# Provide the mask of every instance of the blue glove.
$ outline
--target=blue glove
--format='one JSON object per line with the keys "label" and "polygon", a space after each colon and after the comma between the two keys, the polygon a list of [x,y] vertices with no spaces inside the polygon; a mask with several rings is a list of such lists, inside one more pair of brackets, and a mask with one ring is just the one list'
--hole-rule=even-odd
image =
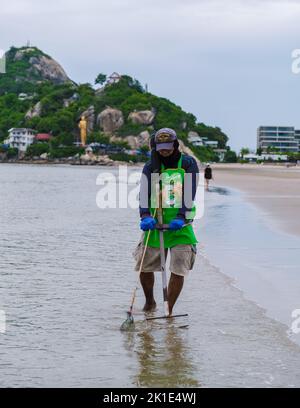
{"label": "blue glove", "polygon": [[140,227],[143,231],[154,230],[155,226],[157,222],[153,217],[149,216],[150,217],[146,217],[141,220]]}
{"label": "blue glove", "polygon": [[169,229],[174,231],[179,230],[182,228],[185,223],[185,221],[184,220],[179,218],[174,218],[176,219],[173,219],[169,225]]}

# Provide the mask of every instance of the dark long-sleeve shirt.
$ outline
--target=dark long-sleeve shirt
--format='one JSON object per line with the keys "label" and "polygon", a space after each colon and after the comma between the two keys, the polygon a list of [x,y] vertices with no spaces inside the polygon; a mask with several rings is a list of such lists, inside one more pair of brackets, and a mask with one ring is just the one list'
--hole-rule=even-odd
{"label": "dark long-sleeve shirt", "polygon": [[[186,184],[183,190],[182,195],[182,206],[183,207],[179,208],[177,217],[185,219],[187,211],[191,211],[196,194],[198,184],[199,176],[199,169],[196,160],[191,156],[182,154],[182,168],[185,170],[186,174],[191,174],[191,176],[187,176],[185,179]],[[140,214],[141,218],[143,218],[150,215],[149,205],[149,201],[151,196],[151,175],[153,172],[151,164],[151,160],[145,164],[143,169],[140,188]],[[184,190],[189,192],[191,188],[192,193],[187,196],[192,200],[185,199],[184,194]],[[174,168],[178,168],[175,165]],[[191,202],[184,202],[189,201]]]}

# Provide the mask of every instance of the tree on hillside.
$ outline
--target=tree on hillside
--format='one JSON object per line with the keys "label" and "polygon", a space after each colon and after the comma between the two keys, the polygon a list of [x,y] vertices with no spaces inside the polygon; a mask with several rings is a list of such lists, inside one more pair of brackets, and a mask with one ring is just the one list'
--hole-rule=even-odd
{"label": "tree on hillside", "polygon": [[237,161],[237,156],[235,152],[230,150],[229,150],[225,153],[224,162],[229,163],[236,163]]}
{"label": "tree on hillside", "polygon": [[95,82],[95,84],[103,85],[106,81],[107,80],[107,76],[105,74],[101,73],[96,77]]}
{"label": "tree on hillside", "polygon": [[198,123],[195,125],[191,124],[190,129],[197,132],[201,138],[205,137],[210,141],[218,141],[218,144],[221,149],[225,148],[228,140],[227,134],[226,136],[219,127],[214,127],[208,126],[203,123]]}
{"label": "tree on hillside", "polygon": [[143,93],[145,92],[142,86],[138,80],[131,77],[127,75],[122,75],[121,81],[119,81],[125,83],[131,88],[132,88],[141,93]]}

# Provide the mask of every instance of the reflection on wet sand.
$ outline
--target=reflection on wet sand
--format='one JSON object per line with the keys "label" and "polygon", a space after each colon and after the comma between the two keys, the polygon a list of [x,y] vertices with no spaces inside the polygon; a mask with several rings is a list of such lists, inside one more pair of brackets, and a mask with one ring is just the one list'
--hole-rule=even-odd
{"label": "reflection on wet sand", "polygon": [[210,192],[217,193],[217,194],[227,196],[231,194],[229,190],[225,188],[221,187],[210,187],[208,191]]}
{"label": "reflection on wet sand", "polygon": [[189,354],[188,330],[179,328],[174,322],[165,321],[162,323],[148,323],[147,327],[125,335],[126,348],[132,352],[136,353],[138,362],[138,371],[133,380],[133,385],[143,387],[199,387],[200,385],[195,376],[195,368],[193,364],[191,356]]}

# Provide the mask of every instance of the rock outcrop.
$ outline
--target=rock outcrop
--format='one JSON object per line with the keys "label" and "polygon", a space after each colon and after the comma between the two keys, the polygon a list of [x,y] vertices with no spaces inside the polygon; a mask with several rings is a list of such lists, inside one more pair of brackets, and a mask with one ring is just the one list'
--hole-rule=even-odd
{"label": "rock outcrop", "polygon": [[108,155],[105,155],[97,156],[92,153],[93,154],[87,153],[86,153],[80,156],[80,164],[90,164],[109,165],[114,165],[114,161],[111,159],[110,159]]}
{"label": "rock outcrop", "polygon": [[44,80],[49,80],[55,84],[63,84],[69,82],[71,82],[64,70],[57,62],[52,59],[42,55],[37,57],[31,57],[29,61],[32,66],[30,69],[33,72],[41,75]]}
{"label": "rock outcrop", "polygon": [[27,81],[33,83],[39,83],[43,81],[50,81],[55,84],[74,83],[69,78],[66,73],[62,67],[59,63],[49,56],[45,54],[36,47],[24,47],[26,48],[17,49],[10,64],[12,64],[15,62],[23,61],[27,64],[27,68],[22,72],[18,69],[18,74],[15,80],[23,81]]}
{"label": "rock outcrop", "polygon": [[28,111],[25,115],[25,119],[31,119],[35,117],[39,117],[41,115],[42,109],[42,104],[40,100],[35,106],[28,110]]}
{"label": "rock outcrop", "polygon": [[33,47],[29,47],[22,49],[18,50],[15,54],[14,60],[17,61],[21,61],[24,57],[26,54],[35,52],[35,48]]}
{"label": "rock outcrop", "polygon": [[71,97],[63,100],[63,106],[66,108],[68,108],[70,105],[78,100],[79,100],[79,95],[78,93],[74,93]]}
{"label": "rock outcrop", "polygon": [[152,124],[155,117],[155,111],[153,110],[147,110],[143,111],[135,111],[130,113],[128,117],[128,119],[132,121],[132,123],[136,124],[145,125],[150,125]]}
{"label": "rock outcrop", "polygon": [[181,126],[182,130],[186,130],[187,126],[187,121],[186,123],[185,121],[181,123]]}
{"label": "rock outcrop", "polygon": [[197,132],[193,131],[189,131],[188,134],[188,138],[199,137],[199,134]]}
{"label": "rock outcrop", "polygon": [[145,132],[142,132],[137,136],[130,135],[125,137],[121,137],[117,136],[114,135],[110,137],[110,142],[127,142],[130,148],[135,150],[140,148],[146,145],[149,146],[150,135],[148,131],[143,131]]}
{"label": "rock outcrop", "polygon": [[124,120],[122,111],[108,107],[100,113],[97,118],[97,122],[102,130],[107,134],[111,134],[118,129],[124,124]]}
{"label": "rock outcrop", "polygon": [[137,137],[138,143],[140,146],[141,147],[146,145],[149,146],[150,140],[150,133],[147,131],[142,131]]}

